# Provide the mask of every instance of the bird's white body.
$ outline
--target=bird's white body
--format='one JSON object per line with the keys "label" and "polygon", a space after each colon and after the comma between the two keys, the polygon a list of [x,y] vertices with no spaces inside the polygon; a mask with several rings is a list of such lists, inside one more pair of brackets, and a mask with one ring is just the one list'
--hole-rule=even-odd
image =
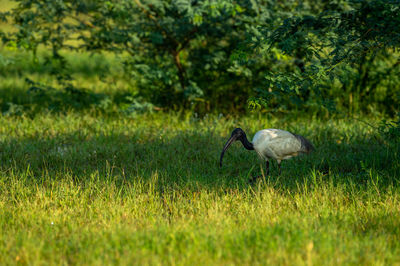
{"label": "bird's white body", "polygon": [[266,173],[269,174],[269,159],[275,159],[278,164],[280,175],[281,169],[281,161],[287,159],[288,159],[303,153],[309,153],[315,149],[313,145],[304,137],[284,130],[276,129],[264,129],[259,131],[255,134],[251,143],[248,140],[244,131],[240,128],[236,128],[232,133],[230,138],[225,144],[220,157],[220,167],[222,167],[222,162],[224,154],[226,151],[234,141],[241,141],[244,147],[248,150],[255,150],[258,154],[260,158],[266,161]]}
{"label": "bird's white body", "polygon": [[254,149],[262,159],[267,160],[271,158],[277,160],[279,164],[283,160],[296,156],[303,151],[301,141],[293,134],[287,131],[278,129],[265,129],[257,132],[254,136],[252,142]]}

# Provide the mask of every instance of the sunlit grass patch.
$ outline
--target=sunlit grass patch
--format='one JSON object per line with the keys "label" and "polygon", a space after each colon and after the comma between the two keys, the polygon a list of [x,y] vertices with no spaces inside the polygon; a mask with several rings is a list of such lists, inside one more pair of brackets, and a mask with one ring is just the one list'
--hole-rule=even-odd
{"label": "sunlit grass patch", "polygon": [[[399,260],[400,243],[399,220],[399,173],[398,150],[390,150],[376,142],[373,131],[365,126],[346,121],[265,120],[255,117],[235,119],[213,116],[198,118],[189,114],[154,114],[130,118],[123,115],[112,117],[71,112],[64,115],[41,114],[32,119],[21,117],[0,117],[0,230],[3,244],[0,249],[1,264],[28,263],[127,264],[131,263],[172,264],[297,264],[391,264]],[[282,175],[278,176],[275,167],[267,179],[250,186],[247,177],[259,174],[259,162],[256,155],[235,143],[226,156],[223,168],[218,168],[218,157],[223,144],[235,125],[241,125],[250,136],[258,129],[265,127],[278,127],[305,134],[318,148],[314,154],[285,161],[282,166]]]}

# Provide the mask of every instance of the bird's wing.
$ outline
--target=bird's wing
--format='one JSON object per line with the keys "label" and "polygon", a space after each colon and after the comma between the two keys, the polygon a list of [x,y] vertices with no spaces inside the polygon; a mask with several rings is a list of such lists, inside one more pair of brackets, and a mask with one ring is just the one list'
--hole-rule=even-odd
{"label": "bird's wing", "polygon": [[282,159],[289,158],[296,155],[301,149],[301,144],[299,140],[291,133],[287,131],[276,129],[265,129],[257,132],[253,139],[253,144],[255,148],[259,153],[263,153],[265,156],[270,157],[277,159]]}
{"label": "bird's wing", "polygon": [[297,138],[292,135],[287,135],[283,136],[279,136],[270,140],[269,147],[277,156],[279,158],[285,159],[285,157],[287,157],[296,156],[301,150],[301,144]]}

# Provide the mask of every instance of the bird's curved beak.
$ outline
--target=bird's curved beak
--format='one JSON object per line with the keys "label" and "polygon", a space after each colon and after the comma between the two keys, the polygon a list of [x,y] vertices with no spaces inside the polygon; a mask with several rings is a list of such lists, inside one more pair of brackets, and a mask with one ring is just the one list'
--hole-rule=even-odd
{"label": "bird's curved beak", "polygon": [[222,167],[222,163],[223,157],[225,152],[234,141],[237,140],[237,136],[236,135],[232,135],[228,141],[226,143],[224,147],[220,156],[220,167]]}

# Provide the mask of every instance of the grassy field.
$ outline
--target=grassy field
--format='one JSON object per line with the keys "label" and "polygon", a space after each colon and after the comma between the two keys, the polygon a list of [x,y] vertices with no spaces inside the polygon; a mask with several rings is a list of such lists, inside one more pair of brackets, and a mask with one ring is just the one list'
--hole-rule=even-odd
{"label": "grassy field", "polygon": [[[33,118],[0,116],[0,264],[186,264],[322,264],[326,265],[347,264],[363,264],[372,265],[400,263],[400,201],[399,178],[400,174],[399,149],[394,146],[385,146],[374,138],[375,134],[368,126],[352,121],[286,120],[258,117],[229,118],[212,116],[201,119],[189,114],[157,114],[140,116],[133,118],[70,112],[64,115],[41,114]],[[260,169],[255,153],[247,151],[237,144],[226,154],[223,168],[218,168],[218,157],[224,143],[235,126],[243,127],[250,136],[258,129],[271,127],[284,128],[309,137],[318,149],[313,155],[283,162],[282,175],[278,177],[275,164],[268,179],[251,186],[247,181],[250,176],[259,174]]]}
{"label": "grassy field", "polygon": [[[117,59],[107,55],[67,54],[69,65],[67,72],[74,78],[73,85],[88,93],[75,95],[65,91],[56,81],[57,66],[50,64],[44,65],[46,53],[40,50],[39,65],[26,53],[3,47],[0,54],[0,265],[49,265],[53,264],[102,265],[106,264],[139,265],[233,265],[281,264],[286,265],[400,265],[400,146],[382,138],[376,129],[354,119],[314,118],[307,113],[281,117],[256,112],[239,118],[225,114],[200,117],[192,112],[136,114],[126,113],[124,97],[135,94],[135,86],[124,80]],[[281,128],[306,136],[314,143],[317,149],[313,154],[282,162],[282,175],[277,176],[277,166],[273,164],[270,176],[250,186],[249,178],[260,174],[260,163],[255,153],[244,150],[238,142],[225,155],[223,168],[218,167],[219,155],[232,130],[237,127],[243,128],[250,138],[258,130],[265,128]],[[33,86],[26,78],[54,88],[46,92],[45,97],[28,90]],[[110,96],[111,106],[101,110],[100,105],[104,95]],[[378,125],[382,117],[361,117],[370,124]],[[83,95],[88,102],[80,101]]]}

